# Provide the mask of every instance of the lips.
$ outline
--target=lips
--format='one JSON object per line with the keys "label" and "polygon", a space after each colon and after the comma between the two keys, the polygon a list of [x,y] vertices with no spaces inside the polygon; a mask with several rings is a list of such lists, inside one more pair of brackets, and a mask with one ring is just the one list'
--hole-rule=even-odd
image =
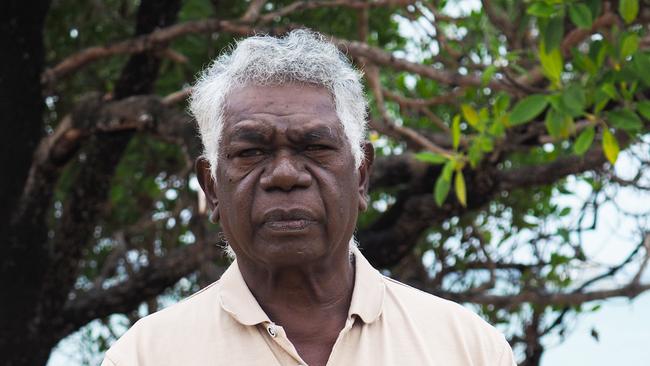
{"label": "lips", "polygon": [[307,210],[301,209],[281,210],[283,209],[274,209],[267,212],[263,215],[263,225],[264,227],[273,231],[299,231],[307,229],[308,227],[317,223],[317,221],[314,214]]}

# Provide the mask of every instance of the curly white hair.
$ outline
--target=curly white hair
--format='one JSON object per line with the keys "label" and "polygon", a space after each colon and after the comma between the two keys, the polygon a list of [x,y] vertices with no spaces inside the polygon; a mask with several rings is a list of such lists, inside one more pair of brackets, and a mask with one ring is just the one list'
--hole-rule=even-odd
{"label": "curly white hair", "polygon": [[219,155],[219,144],[222,130],[224,106],[229,92],[235,88],[247,85],[275,85],[293,82],[307,83],[323,86],[330,91],[335,102],[337,114],[349,143],[357,168],[361,165],[363,158],[362,145],[367,127],[366,120],[367,106],[361,82],[361,73],[354,68],[346,57],[320,34],[305,30],[294,30],[280,38],[269,36],[253,36],[239,41],[230,51],[218,57],[200,74],[191,94],[189,109],[197,121],[204,149],[204,155],[210,164],[211,174],[216,179],[216,168]]}

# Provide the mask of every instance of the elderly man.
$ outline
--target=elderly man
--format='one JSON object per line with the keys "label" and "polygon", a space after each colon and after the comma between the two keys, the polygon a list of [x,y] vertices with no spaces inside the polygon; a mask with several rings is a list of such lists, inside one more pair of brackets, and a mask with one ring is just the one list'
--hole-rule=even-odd
{"label": "elderly man", "polygon": [[219,281],[178,304],[140,320],[107,352],[104,365],[126,366],[145,365],[377,365],[513,366],[513,355],[504,337],[474,314],[460,306],[391,280],[373,269],[356,247],[353,237],[358,213],[367,208],[369,171],[374,155],[371,144],[364,142],[366,105],[359,74],[335,47],[309,31],[294,31],[284,38],[252,37],[239,42],[230,55],[221,56],[207,69],[194,88],[190,107],[198,122],[206,154],[197,163],[198,177],[211,209],[211,220],[218,221],[236,259]]}

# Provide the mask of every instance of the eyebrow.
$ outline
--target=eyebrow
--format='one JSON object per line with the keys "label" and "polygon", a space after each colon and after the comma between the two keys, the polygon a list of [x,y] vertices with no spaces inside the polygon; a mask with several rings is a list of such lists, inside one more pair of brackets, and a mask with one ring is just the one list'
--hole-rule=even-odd
{"label": "eyebrow", "polygon": [[230,141],[240,141],[256,143],[264,143],[269,141],[271,137],[272,132],[268,126],[262,125],[258,125],[252,126],[247,124],[242,126],[235,126],[234,130],[230,136]]}
{"label": "eyebrow", "polygon": [[319,126],[317,127],[300,129],[296,130],[290,132],[287,137],[291,140],[298,140],[303,143],[310,143],[325,140],[338,140],[339,136],[331,127],[327,126]]}

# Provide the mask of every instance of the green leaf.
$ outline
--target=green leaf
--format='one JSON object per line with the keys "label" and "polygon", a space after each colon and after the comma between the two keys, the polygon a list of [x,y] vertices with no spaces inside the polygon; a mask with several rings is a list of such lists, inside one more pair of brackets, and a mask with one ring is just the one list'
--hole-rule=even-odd
{"label": "green leaf", "polygon": [[602,10],[601,0],[586,0],[587,5],[590,9],[590,11],[593,17],[598,17],[600,14]]}
{"label": "green leaf", "polygon": [[500,115],[505,112],[506,112],[510,104],[510,95],[509,95],[505,93],[499,93],[499,94],[496,99],[493,106],[493,111],[494,115]]}
{"label": "green leaf", "polygon": [[421,152],[414,155],[415,159],[424,162],[436,165],[446,163],[448,160],[448,158],[442,155],[427,151],[423,152]]}
{"label": "green leaf", "polygon": [[551,254],[550,262],[552,266],[556,266],[568,263],[570,262],[571,258],[560,254],[554,253]]}
{"label": "green leaf", "polygon": [[493,140],[488,136],[484,135],[477,137],[476,141],[482,152],[489,152],[493,151],[494,147],[494,145]]}
{"label": "green leaf", "polygon": [[567,111],[569,112],[572,117],[576,117],[582,115],[585,109],[586,99],[585,95],[584,90],[580,85],[573,84],[563,92],[562,97],[562,102]]}
{"label": "green leaf", "polygon": [[442,170],[441,177],[442,175],[443,179],[450,183],[451,183],[451,180],[453,172],[456,166],[456,162],[453,160],[449,160],[444,166]]}
{"label": "green leaf", "polygon": [[434,197],[436,202],[438,206],[442,206],[449,192],[451,184],[449,180],[445,180],[442,173],[438,178],[435,185],[434,193]]}
{"label": "green leaf", "polygon": [[547,51],[552,51],[558,49],[564,36],[564,17],[560,17],[556,17],[550,18],[542,30],[543,34],[543,42],[545,46]]}
{"label": "green leaf", "polygon": [[638,111],[645,119],[650,120],[650,101],[641,101],[637,103],[637,109]]}
{"label": "green leaf", "polygon": [[603,146],[604,153],[609,162],[614,165],[617,159],[620,149],[617,141],[615,137],[607,128],[603,132],[602,146]]}
{"label": "green leaf", "polygon": [[467,104],[462,104],[461,107],[462,112],[464,117],[471,126],[476,128],[479,123],[479,117],[477,111],[471,106]]}
{"label": "green leaf", "polygon": [[466,201],[467,197],[466,192],[466,186],[462,170],[458,170],[456,171],[455,180],[455,190],[456,196],[458,200],[464,208],[466,205]]}
{"label": "green leaf", "polygon": [[546,48],[544,43],[542,42],[539,48],[539,56],[543,71],[544,75],[555,84],[559,85],[561,81],[561,75],[563,68],[563,59],[559,48],[555,48],[555,49],[548,52]]}
{"label": "green leaf", "polygon": [[574,144],[573,148],[574,152],[578,155],[582,155],[589,149],[592,144],[595,134],[595,130],[593,126],[590,126],[580,133]]}
{"label": "green leaf", "polygon": [[619,99],[620,97],[617,91],[615,86],[611,83],[606,83],[601,86],[601,90],[607,94],[611,99]]}
{"label": "green leaf", "polygon": [[518,102],[514,107],[510,116],[510,125],[518,125],[527,123],[540,114],[548,105],[548,101],[544,95],[531,95]]}
{"label": "green leaf", "polygon": [[549,17],[557,12],[554,7],[542,1],[540,1],[532,4],[527,10],[527,14],[543,18]]}
{"label": "green leaf", "polygon": [[637,53],[633,58],[632,63],[632,67],[638,78],[642,81],[644,85],[650,87],[650,72],[647,71],[650,70],[650,58],[647,54],[643,54]]}
{"label": "green leaf", "polygon": [[552,137],[557,138],[561,137],[562,133],[563,121],[563,117],[560,113],[553,109],[551,109],[546,115],[545,121],[545,125],[548,132]]}
{"label": "green leaf", "polygon": [[571,20],[577,27],[586,29],[591,28],[592,24],[592,14],[590,9],[587,5],[583,4],[571,4],[569,7],[569,16]]}
{"label": "green leaf", "polygon": [[628,132],[637,132],[641,130],[643,126],[643,124],[641,120],[636,113],[628,109],[617,109],[607,112],[606,115],[608,120],[614,127],[622,129]]}
{"label": "green leaf", "polygon": [[620,0],[618,9],[621,16],[627,24],[631,23],[637,17],[639,10],[639,5],[638,0]]}
{"label": "green leaf", "polygon": [[453,150],[457,150],[459,145],[461,133],[460,126],[460,119],[461,119],[459,115],[457,115],[453,118],[452,125],[452,134]]}
{"label": "green leaf", "polygon": [[602,67],[604,61],[607,55],[607,52],[609,48],[608,44],[601,40],[595,40],[589,47],[589,56],[598,68]]}
{"label": "green leaf", "polygon": [[623,38],[621,42],[620,56],[621,60],[625,60],[628,57],[632,55],[637,51],[639,44],[639,38],[637,34],[633,33],[627,33]]}
{"label": "green leaf", "polygon": [[597,75],[598,69],[593,61],[586,55],[574,48],[572,49],[573,61],[574,65],[579,69],[587,72],[592,75]]}
{"label": "green leaf", "polygon": [[497,66],[490,64],[485,70],[481,76],[481,82],[483,86],[485,86],[491,81],[497,70]]}
{"label": "green leaf", "polygon": [[484,155],[481,148],[480,144],[476,142],[476,139],[474,139],[473,143],[470,145],[467,154],[470,164],[471,168],[476,168],[481,161]]}

